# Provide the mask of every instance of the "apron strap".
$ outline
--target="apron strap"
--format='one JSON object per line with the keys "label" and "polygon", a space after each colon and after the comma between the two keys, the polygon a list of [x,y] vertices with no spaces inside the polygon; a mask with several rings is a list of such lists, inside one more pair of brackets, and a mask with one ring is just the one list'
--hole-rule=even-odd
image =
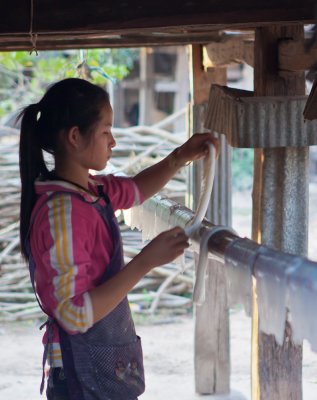
{"label": "apron strap", "polygon": [[103,190],[103,186],[104,185],[101,184],[97,185],[97,187],[98,193],[101,198],[103,198],[103,199],[108,206],[110,204],[110,200],[108,196]]}
{"label": "apron strap", "polygon": [[49,317],[48,318],[45,323],[41,325],[39,329],[43,329],[47,324],[48,328],[48,338],[47,342],[44,347],[43,355],[42,360],[42,378],[40,388],[40,394],[42,395],[44,389],[45,379],[45,367],[48,355],[48,353],[50,346],[53,342],[53,326],[54,322],[53,318]]}

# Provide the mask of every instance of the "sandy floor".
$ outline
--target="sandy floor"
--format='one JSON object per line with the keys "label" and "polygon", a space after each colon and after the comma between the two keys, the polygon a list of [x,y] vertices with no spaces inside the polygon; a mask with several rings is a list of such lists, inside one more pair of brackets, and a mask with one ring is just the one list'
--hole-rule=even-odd
{"label": "sandy floor", "polygon": [[[142,336],[147,384],[147,390],[140,400],[164,400],[168,399],[185,400],[197,399],[250,400],[250,319],[246,317],[243,311],[239,310],[231,314],[231,358],[232,368],[231,383],[232,391],[229,396],[201,396],[195,395],[193,376],[193,319],[189,316],[182,316],[149,325],[137,325],[138,333]],[[0,333],[1,352],[0,359],[0,400],[39,400],[44,398],[39,395],[39,386],[41,378],[41,365],[42,349],[40,343],[40,333],[36,326],[26,323],[6,325],[2,327]],[[304,343],[303,382],[304,400],[317,400],[317,354],[311,352],[308,346]]]}

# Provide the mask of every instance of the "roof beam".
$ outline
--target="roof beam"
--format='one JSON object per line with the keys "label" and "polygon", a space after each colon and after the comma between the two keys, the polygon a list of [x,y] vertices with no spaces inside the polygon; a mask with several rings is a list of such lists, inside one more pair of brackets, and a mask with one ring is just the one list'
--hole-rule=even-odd
{"label": "roof beam", "polygon": [[254,65],[254,35],[233,35],[221,34],[216,39],[204,46],[204,68],[217,67],[226,67],[233,63],[242,63],[244,62],[253,67]]}
{"label": "roof beam", "polygon": [[[163,34],[157,35],[149,35],[143,34],[133,35],[129,34],[117,35],[93,34],[53,35],[45,34],[37,35],[36,40],[36,46],[37,50],[58,50],[84,48],[103,48],[126,47],[168,46],[178,45],[197,44],[209,43],[213,40],[214,36],[213,32],[206,33],[195,33],[186,35],[180,34],[173,34],[167,35]],[[29,50],[33,47],[30,36],[0,36],[0,51],[8,51]]]}
{"label": "roof beam", "polygon": [[[308,23],[313,21],[315,0],[234,0],[200,0],[199,2],[178,0],[156,0],[152,1],[144,0],[117,0],[116,2],[108,0],[47,0],[34,2],[33,21],[33,31],[39,33],[67,33],[74,32],[101,31],[122,32],[122,30],[137,29],[176,27],[190,28],[194,25],[206,26],[211,25],[233,25],[258,24],[278,22],[302,21]],[[30,3],[23,0],[8,0],[1,3],[1,13],[0,34],[14,34],[21,33],[28,34],[30,30]]]}
{"label": "roof beam", "polygon": [[211,32],[228,29],[236,29],[240,30],[279,23],[290,23],[295,22],[312,23],[315,15],[315,0],[205,0],[195,1],[173,0],[117,0],[116,2],[108,0],[56,0],[34,1],[33,18],[31,18],[30,1],[20,0],[4,0],[1,4],[0,39],[0,50],[30,50],[30,33],[36,34],[38,49],[42,50],[74,48],[107,47],[123,47],[184,44],[195,43],[207,43]]}

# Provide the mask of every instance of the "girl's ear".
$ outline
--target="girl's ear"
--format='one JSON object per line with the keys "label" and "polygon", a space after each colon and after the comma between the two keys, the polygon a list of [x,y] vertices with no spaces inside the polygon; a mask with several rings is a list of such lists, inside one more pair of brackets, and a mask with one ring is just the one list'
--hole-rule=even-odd
{"label": "girl's ear", "polygon": [[77,149],[81,147],[82,140],[81,139],[81,135],[79,130],[77,126],[73,126],[67,131],[66,135],[66,139],[68,143],[72,148]]}

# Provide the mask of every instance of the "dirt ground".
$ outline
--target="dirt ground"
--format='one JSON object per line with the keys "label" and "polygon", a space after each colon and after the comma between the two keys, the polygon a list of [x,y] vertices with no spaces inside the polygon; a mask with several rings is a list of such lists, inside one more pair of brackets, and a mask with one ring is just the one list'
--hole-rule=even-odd
{"label": "dirt ground", "polygon": [[[143,325],[137,325],[137,329],[142,338],[143,344],[147,389],[139,400],[165,400],[169,399],[182,400],[206,399],[233,400],[250,400],[250,341],[251,333],[250,318],[246,317],[243,310],[237,310],[230,315],[231,332],[231,362],[232,366],[231,383],[231,394],[226,396],[200,396],[195,394],[193,366],[193,340],[194,324],[192,316],[180,316],[162,320],[164,321]],[[41,334],[36,325],[26,323],[3,325],[0,332],[1,353],[0,358],[0,400],[40,400],[39,388],[41,377],[41,359],[42,355]],[[303,400],[317,400],[317,354],[311,352],[308,345],[304,342],[303,381]]]}
{"label": "dirt ground", "polygon": [[[185,400],[191,400],[200,398],[226,400],[250,400],[250,352],[251,324],[250,318],[246,317],[243,310],[238,309],[231,312],[230,320],[231,330],[231,394],[227,396],[199,396],[195,394],[194,382],[193,351],[193,340],[194,324],[192,316],[188,315],[156,319],[150,323],[137,323],[137,329],[143,341],[147,388],[145,394],[141,396],[140,400],[164,400],[168,399]],[[44,398],[39,395],[39,388],[41,377],[41,360],[42,356],[41,333],[34,322],[25,323],[4,324],[0,325],[0,400],[39,400]],[[317,400],[317,354],[311,352],[308,344],[304,342],[303,377],[303,400]],[[251,199],[250,194],[235,194],[233,201],[234,212],[233,225],[240,236],[250,236],[250,211]],[[310,192],[310,230],[309,257],[317,261],[317,246],[314,241],[317,236],[317,185],[311,185]]]}

